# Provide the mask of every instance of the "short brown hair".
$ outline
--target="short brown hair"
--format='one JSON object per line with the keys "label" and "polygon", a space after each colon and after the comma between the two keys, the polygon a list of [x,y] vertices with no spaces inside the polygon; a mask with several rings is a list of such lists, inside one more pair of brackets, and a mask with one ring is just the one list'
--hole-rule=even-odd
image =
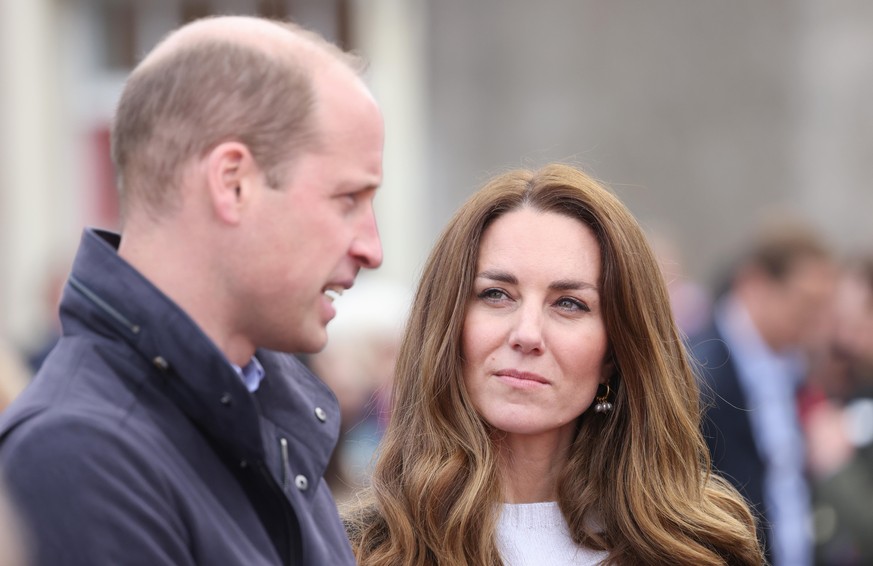
{"label": "short brown hair", "polygon": [[823,237],[811,226],[797,219],[787,218],[773,219],[760,226],[740,262],[740,266],[752,266],[758,268],[773,280],[784,281],[790,276],[794,268],[804,259],[829,259],[832,255]]}

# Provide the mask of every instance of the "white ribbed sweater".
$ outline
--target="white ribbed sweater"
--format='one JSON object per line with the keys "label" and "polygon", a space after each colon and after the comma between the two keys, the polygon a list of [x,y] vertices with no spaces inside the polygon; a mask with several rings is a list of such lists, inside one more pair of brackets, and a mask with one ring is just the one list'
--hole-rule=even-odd
{"label": "white ribbed sweater", "polygon": [[497,528],[497,542],[499,551],[506,566],[596,566],[607,557],[606,551],[597,551],[578,546],[572,540],[567,526],[556,502],[525,504],[503,504]]}

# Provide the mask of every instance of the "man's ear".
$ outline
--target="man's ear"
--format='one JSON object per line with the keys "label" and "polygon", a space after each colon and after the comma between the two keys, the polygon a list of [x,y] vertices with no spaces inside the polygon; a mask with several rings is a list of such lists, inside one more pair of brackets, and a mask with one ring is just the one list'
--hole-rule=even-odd
{"label": "man's ear", "polygon": [[214,213],[218,219],[224,222],[235,225],[240,222],[241,214],[248,202],[252,198],[253,182],[260,174],[259,169],[247,146],[238,142],[225,142],[218,145],[210,151],[206,158],[207,180],[209,195]]}

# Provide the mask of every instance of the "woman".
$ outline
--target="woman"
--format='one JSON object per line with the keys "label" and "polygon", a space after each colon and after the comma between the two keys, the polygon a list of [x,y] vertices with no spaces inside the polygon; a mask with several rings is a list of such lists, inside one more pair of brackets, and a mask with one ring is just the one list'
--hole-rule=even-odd
{"label": "woman", "polygon": [[622,564],[762,564],[753,518],[739,494],[709,472],[708,456],[699,431],[698,388],[672,317],[659,266],[638,224],[618,200],[584,173],[564,165],[550,165],[537,172],[515,171],[493,179],[460,209],[441,236],[423,272],[396,367],[393,416],[382,443],[370,489],[347,514],[347,525],[358,562],[365,565]]}

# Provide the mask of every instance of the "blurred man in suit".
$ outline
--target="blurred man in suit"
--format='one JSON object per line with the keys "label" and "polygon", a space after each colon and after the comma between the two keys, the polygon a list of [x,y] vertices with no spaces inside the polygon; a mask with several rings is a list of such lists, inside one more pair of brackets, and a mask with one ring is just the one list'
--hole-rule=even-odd
{"label": "blurred man in suit", "polygon": [[798,420],[796,393],[804,377],[803,346],[825,314],[833,290],[834,268],[826,246],[813,231],[797,224],[781,223],[763,228],[732,271],[727,290],[716,303],[711,327],[690,339],[692,353],[699,365],[705,406],[704,433],[711,452],[713,467],[739,489],[759,513],[762,541],[774,566],[806,566],[812,563],[812,542],[808,527],[810,511],[809,491],[805,476],[804,441]]}

